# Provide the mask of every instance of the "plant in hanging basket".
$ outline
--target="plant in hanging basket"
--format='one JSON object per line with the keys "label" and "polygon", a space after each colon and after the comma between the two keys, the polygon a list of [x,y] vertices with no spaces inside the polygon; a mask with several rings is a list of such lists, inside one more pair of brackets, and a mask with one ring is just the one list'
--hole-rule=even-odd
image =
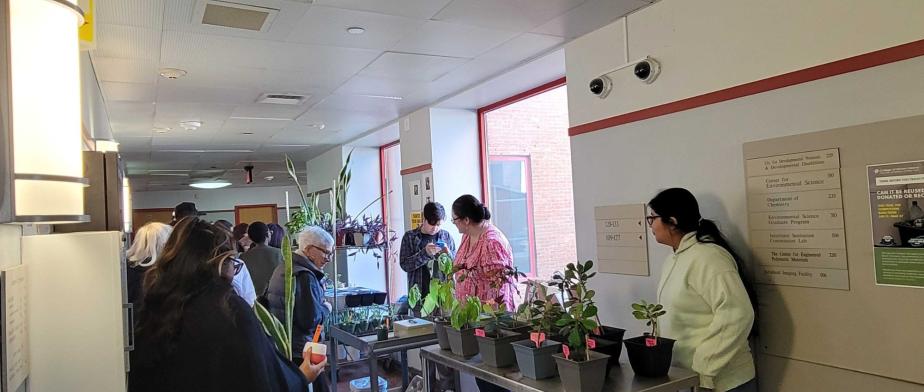
{"label": "plant in hanging basket", "polygon": [[670,367],[674,340],[660,337],[658,318],[667,313],[660,304],[651,304],[643,300],[638,303],[632,304],[633,315],[636,319],[645,321],[647,326],[651,326],[651,331],[646,333],[642,336],[624,340],[630,363],[636,374],[649,377],[660,377],[666,375]]}
{"label": "plant in hanging basket", "polygon": [[554,357],[566,391],[594,392],[602,390],[604,383],[609,356],[591,350],[596,346],[596,341],[592,339],[591,332],[599,326],[595,320],[598,310],[592,300],[596,292],[587,288],[587,281],[597,274],[592,272],[593,262],[589,260],[585,263],[569,263],[565,272],[566,287],[575,294],[565,303],[566,309],[562,314],[556,325],[561,328],[561,335],[567,338],[567,345],[563,347],[563,355],[555,354]]}

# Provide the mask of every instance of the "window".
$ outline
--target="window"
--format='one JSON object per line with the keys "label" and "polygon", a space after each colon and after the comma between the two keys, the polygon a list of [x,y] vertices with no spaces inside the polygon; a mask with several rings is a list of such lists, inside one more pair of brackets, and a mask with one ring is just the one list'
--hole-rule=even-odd
{"label": "window", "polygon": [[492,221],[506,236],[512,248],[515,266],[523,272],[530,273],[535,272],[535,259],[533,231],[530,174],[529,158],[524,156],[492,156],[489,163],[490,189],[491,198],[489,206],[492,212]]}
{"label": "window", "polygon": [[399,265],[400,240],[405,230],[404,225],[403,192],[400,171],[400,144],[395,142],[380,147],[381,193],[386,196],[381,199],[383,216],[389,230],[397,236],[397,240],[389,244],[389,251],[386,257],[386,264],[390,278],[389,285],[390,301],[395,302],[399,298],[407,293],[407,281],[406,274]]}
{"label": "window", "polygon": [[545,278],[576,259],[576,249],[571,171],[570,140],[568,133],[567,92],[564,78],[485,107],[478,110],[482,146],[483,198],[491,210],[493,223],[508,237],[514,256],[514,264],[529,276]]}

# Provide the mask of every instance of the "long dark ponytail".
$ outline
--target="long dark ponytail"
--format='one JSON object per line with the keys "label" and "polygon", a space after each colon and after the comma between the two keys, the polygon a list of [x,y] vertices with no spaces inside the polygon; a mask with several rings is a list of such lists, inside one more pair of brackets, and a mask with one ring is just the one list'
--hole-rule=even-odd
{"label": "long dark ponytail", "polygon": [[[655,214],[660,216],[662,222],[673,225],[679,231],[683,233],[696,232],[696,240],[703,243],[713,243],[723,248],[732,256],[735,261],[739,275],[747,293],[754,312],[755,321],[750,336],[757,336],[757,298],[752,281],[746,272],[743,260],[733,249],[714,221],[702,218],[697,200],[693,194],[684,188],[670,188],[660,192],[649,202],[649,206]],[[672,217],[676,222],[671,221]]]}

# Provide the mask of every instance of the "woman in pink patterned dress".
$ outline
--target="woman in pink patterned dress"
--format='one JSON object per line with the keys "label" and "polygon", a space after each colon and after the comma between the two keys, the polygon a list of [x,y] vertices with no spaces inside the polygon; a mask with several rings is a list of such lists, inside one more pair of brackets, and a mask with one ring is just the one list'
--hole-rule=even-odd
{"label": "woman in pink patterned dress", "polygon": [[456,285],[456,297],[461,300],[469,296],[477,296],[484,302],[493,301],[498,304],[504,304],[509,312],[514,310],[514,285],[504,272],[513,266],[512,252],[508,241],[502,232],[489,222],[491,215],[489,210],[477,199],[471,195],[464,195],[455,200],[452,206],[452,221],[463,236],[456,255],[454,266],[463,277]]}

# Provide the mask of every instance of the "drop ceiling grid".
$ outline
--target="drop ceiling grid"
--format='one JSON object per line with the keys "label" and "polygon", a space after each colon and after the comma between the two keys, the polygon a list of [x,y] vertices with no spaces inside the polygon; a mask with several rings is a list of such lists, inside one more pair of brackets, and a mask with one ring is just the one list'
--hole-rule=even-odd
{"label": "drop ceiling grid", "polygon": [[290,1],[244,0],[230,0],[229,2],[251,5],[279,10],[276,15],[268,31],[264,32],[259,32],[244,30],[230,29],[219,26],[203,25],[200,20],[194,20],[194,16],[197,5],[201,0],[167,0],[165,12],[165,30],[174,31],[256,39],[271,41],[280,41],[286,38],[310,6],[308,4]]}
{"label": "drop ceiling grid", "polygon": [[[402,38],[414,32],[425,21],[418,19],[414,19],[377,13],[367,12],[320,6],[313,6],[307,11],[286,40],[288,42],[344,47],[386,50],[390,48]],[[364,27],[367,33],[363,34],[350,34],[345,29],[356,26]]]}
{"label": "drop ceiling grid", "polygon": [[507,0],[503,1],[489,0],[455,0],[433,17],[434,20],[478,26],[496,29],[501,29],[521,32],[530,30],[580,5],[585,0]]}
{"label": "drop ceiling grid", "polygon": [[520,33],[508,31],[431,20],[425,23],[413,34],[402,39],[392,50],[398,52],[468,58],[473,58],[511,39]]}
{"label": "drop ceiling grid", "polygon": [[101,88],[106,101],[129,101],[154,102],[156,98],[156,84],[152,83],[134,83],[112,82],[100,82]]}
{"label": "drop ceiling grid", "polygon": [[97,23],[106,24],[112,24],[134,26],[157,30],[161,29],[163,23],[164,5],[163,0],[118,0],[116,1],[98,1],[94,2],[97,19]]}
{"label": "drop ceiling grid", "polygon": [[570,39],[579,37],[608,24],[625,15],[650,4],[650,1],[642,0],[589,0],[580,6],[575,8],[560,16],[555,18],[532,30],[531,32],[558,36]]}
{"label": "drop ceiling grid", "polygon": [[153,60],[134,58],[118,58],[94,56],[93,61],[94,68],[98,74],[101,82],[149,83],[152,84],[157,81],[158,73],[157,61]]}
{"label": "drop ceiling grid", "polygon": [[419,19],[429,19],[453,0],[398,0],[380,1],[358,0],[315,0],[315,4],[320,5],[349,9],[367,11]]}
{"label": "drop ceiling grid", "polygon": [[97,39],[100,43],[93,54],[98,57],[107,57],[152,60],[159,60],[161,37],[160,30],[133,26],[98,23],[97,28]]}

